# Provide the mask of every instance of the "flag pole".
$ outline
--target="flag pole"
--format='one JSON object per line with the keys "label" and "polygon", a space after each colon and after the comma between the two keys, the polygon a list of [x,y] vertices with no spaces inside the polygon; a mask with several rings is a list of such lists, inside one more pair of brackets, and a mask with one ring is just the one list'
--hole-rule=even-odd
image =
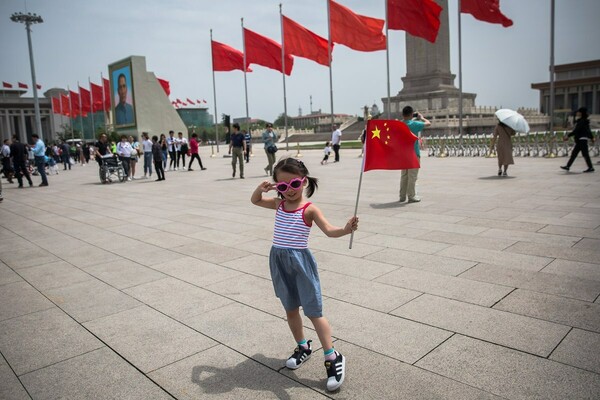
{"label": "flag pole", "polygon": [[[353,217],[357,216],[358,207],[363,175],[364,171],[364,167],[366,156],[362,157],[361,165],[361,169],[359,179],[357,194],[354,212]],[[363,153],[365,153],[365,149],[367,141],[366,136],[368,132],[366,130],[368,122],[368,106],[364,106],[365,133],[365,140],[363,144]],[[349,244],[349,249],[352,249],[352,245],[354,236],[354,230],[351,233]]]}
{"label": "flag pole", "polygon": [[241,19],[241,23],[243,40],[244,56],[243,60],[244,74],[244,80],[245,96],[246,118],[248,132],[250,132],[250,120],[249,116],[248,97],[247,83],[246,62],[246,47],[244,30],[243,17]]}
{"label": "flag pole", "polygon": [[94,108],[92,92],[91,81],[89,75],[88,77],[88,84],[90,91],[90,108],[91,122],[92,130],[91,128],[92,134],[92,140],[94,137],[95,128],[94,121]]}
{"label": "flag pole", "polygon": [[106,94],[105,94],[103,73],[101,71],[101,75],[102,95],[102,109],[104,118],[104,132],[108,137],[108,113],[106,109],[105,100]]}
{"label": "flag pole", "polygon": [[[215,138],[217,149],[217,153],[219,153],[219,142],[218,121],[218,117],[216,91],[215,77],[214,64],[214,56],[212,53],[212,45],[213,41],[212,32],[212,28],[210,29],[211,51],[212,73],[213,90],[214,106],[215,131]],[[245,70],[245,64],[244,67]]]}
{"label": "flag pole", "polygon": [[[79,113],[80,120],[81,134],[82,138],[85,136],[84,133],[83,121],[82,106],[81,94],[79,92],[78,94],[80,98],[79,101],[79,109],[80,115]],[[79,81],[77,81],[77,82],[78,86],[78,90],[80,86]]]}
{"label": "flag pole", "polygon": [[390,120],[391,118],[391,106],[390,99],[391,101],[390,88],[390,77],[389,54],[389,32],[388,27],[389,23],[388,8],[388,1],[386,0],[385,3],[386,27],[386,58],[387,80],[387,119]]}
{"label": "flag pole", "polygon": [[328,49],[329,71],[330,95],[331,119],[331,124],[332,130],[334,123],[334,112],[333,95],[332,72],[332,66],[331,43],[332,45],[331,36],[331,32],[330,9],[330,0],[326,0],[327,2],[327,6],[328,28]]}
{"label": "flag pole", "polygon": [[459,0],[458,3],[458,51],[459,73],[459,103],[458,107],[459,117],[459,137],[460,143],[462,146],[462,139],[463,117],[463,103],[462,72],[462,51],[461,28],[461,0]]}
{"label": "flag pole", "polygon": [[549,104],[550,126],[549,124],[551,138],[554,130],[554,119],[555,97],[554,91],[555,89],[554,78],[555,80],[554,65],[554,42],[555,20],[555,0],[551,0],[551,18],[550,23],[551,27],[550,32],[550,95]]}
{"label": "flag pole", "polygon": [[286,88],[285,77],[285,48],[284,29],[283,24],[282,3],[279,4],[280,14],[281,34],[282,38],[281,42],[282,46],[281,45],[282,51],[281,50],[282,57],[282,68],[283,84],[284,106],[284,125],[285,133],[286,151],[289,151],[288,134],[287,108]]}
{"label": "flag pole", "polygon": [[70,128],[72,136],[72,140],[74,143],[74,139],[73,120],[72,122],[73,116],[73,109],[71,101],[71,95],[70,86],[68,86],[69,96],[69,108],[70,114],[69,118]]}

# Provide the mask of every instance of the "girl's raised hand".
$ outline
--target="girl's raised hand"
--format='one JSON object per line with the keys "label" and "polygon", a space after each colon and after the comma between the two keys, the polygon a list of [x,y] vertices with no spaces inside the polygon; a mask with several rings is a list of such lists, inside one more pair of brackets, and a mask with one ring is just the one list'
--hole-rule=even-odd
{"label": "girl's raised hand", "polygon": [[267,181],[263,181],[258,187],[257,189],[260,189],[261,191],[266,193],[267,192],[271,190],[275,189],[275,184],[271,182]]}

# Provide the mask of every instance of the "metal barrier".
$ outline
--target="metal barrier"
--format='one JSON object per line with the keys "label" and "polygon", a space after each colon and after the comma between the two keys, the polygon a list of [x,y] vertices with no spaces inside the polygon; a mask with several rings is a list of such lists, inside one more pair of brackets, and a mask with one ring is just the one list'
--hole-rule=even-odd
{"label": "metal barrier", "polygon": [[[496,157],[495,148],[490,148],[493,133],[477,133],[463,136],[455,135],[422,137],[422,147],[429,157]],[[540,132],[518,133],[512,139],[514,157],[543,157],[547,158],[568,157],[573,146],[573,140],[563,141],[570,131],[556,131],[552,133],[545,131]],[[600,153],[600,143],[599,130],[592,131],[596,139],[594,143],[590,142],[589,151],[591,157],[598,157]]]}

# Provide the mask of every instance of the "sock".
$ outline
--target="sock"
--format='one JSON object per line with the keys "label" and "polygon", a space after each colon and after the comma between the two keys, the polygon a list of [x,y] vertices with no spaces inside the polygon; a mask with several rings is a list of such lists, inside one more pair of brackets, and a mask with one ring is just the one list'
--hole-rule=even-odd
{"label": "sock", "polygon": [[304,349],[308,349],[308,344],[306,339],[302,339],[301,341],[297,342],[298,345]]}
{"label": "sock", "polygon": [[330,348],[332,349],[326,350],[324,352],[325,360],[328,361],[332,361],[336,359],[336,354],[334,348]]}

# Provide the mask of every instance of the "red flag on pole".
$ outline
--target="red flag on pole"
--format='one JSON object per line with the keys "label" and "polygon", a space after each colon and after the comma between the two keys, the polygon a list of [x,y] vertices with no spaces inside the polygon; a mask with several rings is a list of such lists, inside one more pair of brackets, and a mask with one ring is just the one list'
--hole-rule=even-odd
{"label": "red flag on pole", "polygon": [[42,88],[42,86],[38,84],[36,84],[36,88],[39,90],[43,89]]}
{"label": "red flag on pole", "polygon": [[501,13],[500,9],[499,0],[461,0],[460,5],[462,13],[470,14],[477,19],[485,22],[501,24],[504,27],[510,27],[514,22]]}
{"label": "red flag on pole", "polygon": [[186,98],[187,102],[191,105],[192,105],[196,104],[192,101],[194,100],[191,100],[188,98]]}
{"label": "red flag on pole", "polygon": [[[328,40],[321,37],[286,16],[282,16],[283,20],[283,25],[285,53],[309,59],[326,66],[329,66],[328,44]],[[333,51],[333,42],[332,49]]]}
{"label": "red flag on pole", "polygon": [[370,120],[367,124],[365,144],[365,148],[364,171],[379,169],[387,170],[410,169],[420,167],[419,159],[416,154],[415,147],[415,143],[418,139],[410,130],[406,124],[400,121],[394,120]]}
{"label": "red flag on pole", "polygon": [[9,83],[3,81],[3,88],[13,88],[13,85]]}
{"label": "red flag on pole", "polygon": [[161,86],[165,92],[168,97],[170,94],[170,85],[169,81],[164,80],[160,78],[157,78],[158,81]]}
{"label": "red flag on pole", "polygon": [[374,51],[386,49],[386,38],[382,31],[385,21],[380,19],[360,15],[355,13],[348,8],[337,3],[332,0],[329,0],[330,8],[330,24],[331,38],[332,42],[338,43],[359,51]]}
{"label": "red flag on pole", "polygon": [[87,113],[91,112],[92,111],[91,102],[91,95],[90,91],[81,87],[79,87],[81,106],[82,115],[87,117]]}
{"label": "red flag on pole", "polygon": [[56,114],[61,114],[61,103],[59,98],[52,97],[52,103],[53,113]]}
{"label": "red flag on pole", "polygon": [[[244,56],[242,52],[222,43],[214,41],[211,41],[213,68],[214,71],[221,71],[244,70],[243,62]],[[249,61],[246,64],[246,72],[251,72],[252,70],[248,67]]]}
{"label": "red flag on pole", "polygon": [[79,94],[75,92],[69,90],[71,108],[71,112],[73,117],[76,117],[80,115],[80,103]]}
{"label": "red flag on pole", "polygon": [[424,38],[433,44],[436,40],[440,24],[439,16],[443,8],[432,0],[387,0],[387,19],[388,29],[397,30],[403,30],[414,36]]}
{"label": "red flag on pole", "polygon": [[61,94],[61,111],[62,115],[64,115],[68,117],[70,117],[71,113],[70,112],[70,100],[68,96]]}
{"label": "red flag on pole", "polygon": [[95,112],[102,111],[103,109],[103,91],[102,86],[92,83],[90,83],[91,92],[92,100],[92,111]]}
{"label": "red flag on pole", "polygon": [[20,82],[18,82],[18,87],[24,89],[28,89],[28,85]]}
{"label": "red flag on pole", "polygon": [[[282,52],[281,45],[274,40],[258,34],[246,28],[243,28],[244,34],[246,57],[246,62],[249,64],[256,64],[282,72]],[[290,76],[293,66],[293,57],[287,53],[285,56],[285,74]]]}
{"label": "red flag on pole", "polygon": [[109,112],[110,110],[111,105],[110,94],[110,83],[108,79],[102,77],[103,81],[104,102],[104,111]]}
{"label": "red flag on pole", "polygon": [[207,101],[203,99],[202,102],[202,103],[207,104]]}

